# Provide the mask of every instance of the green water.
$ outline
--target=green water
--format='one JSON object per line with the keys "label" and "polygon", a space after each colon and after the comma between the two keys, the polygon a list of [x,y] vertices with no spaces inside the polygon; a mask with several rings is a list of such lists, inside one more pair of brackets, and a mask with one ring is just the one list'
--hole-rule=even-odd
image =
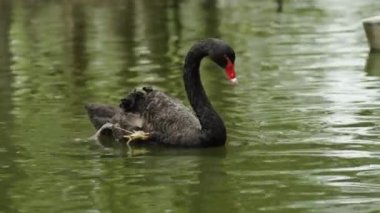
{"label": "green water", "polygon": [[[182,0],[42,1],[0,0],[0,212],[335,212],[380,212],[380,54],[369,54],[360,19],[378,14],[380,7],[378,0],[345,1],[341,0],[285,0],[284,13],[277,15],[275,1],[245,0]],[[205,61],[202,66],[202,78],[209,96],[228,127],[228,142],[225,147],[199,150],[163,149],[140,149],[128,150],[104,149],[82,140],[94,133],[83,108],[85,102],[100,102],[116,104],[125,92],[137,86],[150,85],[186,101],[180,72],[184,55],[193,42],[204,37],[219,37],[229,42],[237,52],[236,70],[239,80],[239,86],[231,87],[215,65]]]}

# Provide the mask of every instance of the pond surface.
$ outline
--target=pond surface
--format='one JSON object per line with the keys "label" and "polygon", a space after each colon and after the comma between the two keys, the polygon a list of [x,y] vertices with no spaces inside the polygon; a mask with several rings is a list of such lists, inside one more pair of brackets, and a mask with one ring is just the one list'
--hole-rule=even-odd
{"label": "pond surface", "polygon": [[[347,1],[341,0],[285,0],[284,14],[277,14],[275,1],[243,0],[204,0],[78,1],[1,0],[0,8],[0,212],[335,212],[378,212],[380,207],[380,55],[375,53],[369,54],[360,19],[378,14],[380,7],[378,0]],[[231,87],[216,66],[204,60],[202,76],[207,92],[215,107],[224,119],[228,129],[228,142],[224,148],[196,149],[144,149],[122,150],[102,148],[84,140],[95,132],[83,108],[85,102],[99,102],[116,104],[123,95],[137,86],[150,85],[181,99],[187,104],[181,76],[182,61],[187,50],[195,41],[207,37],[221,37],[235,48],[237,55],[236,68],[239,80],[239,86]]]}

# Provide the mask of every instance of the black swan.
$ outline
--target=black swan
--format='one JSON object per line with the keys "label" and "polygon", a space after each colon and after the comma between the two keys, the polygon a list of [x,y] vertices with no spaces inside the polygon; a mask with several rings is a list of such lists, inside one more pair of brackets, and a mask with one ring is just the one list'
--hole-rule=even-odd
{"label": "black swan", "polygon": [[202,59],[207,56],[218,65],[224,69],[227,75],[228,80],[234,84],[237,82],[234,67],[235,55],[234,51],[228,44],[223,41],[218,39],[210,38],[194,44],[187,54],[183,71],[183,77],[186,93],[193,110],[195,114],[178,100],[167,95],[162,92],[145,87],[141,90],[132,92],[122,99],[119,107],[95,104],[87,104],[86,108],[92,123],[98,131],[97,136],[104,130],[108,129],[108,134],[113,135],[117,139],[127,138],[128,142],[133,141],[139,141],[138,144],[152,144],[183,147],[208,147],[225,145],[226,139],[226,129],[222,119],[214,109],[207,96],[201,82],[199,68]]}

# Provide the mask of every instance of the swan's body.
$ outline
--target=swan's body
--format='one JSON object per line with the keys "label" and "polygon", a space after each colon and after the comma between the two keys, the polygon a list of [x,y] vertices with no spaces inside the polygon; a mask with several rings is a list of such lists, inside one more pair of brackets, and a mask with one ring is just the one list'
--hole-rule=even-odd
{"label": "swan's body", "polygon": [[155,90],[146,93],[146,100],[144,104],[144,110],[140,113],[144,121],[143,128],[144,131],[154,133],[153,136],[154,141],[158,141],[163,144],[168,145],[191,146],[198,139],[193,136],[199,135],[201,128],[199,121],[190,109],[186,107],[178,100],[169,96],[162,92]]}
{"label": "swan's body", "polygon": [[[187,147],[207,147],[224,145],[226,140],[226,129],[222,120],[211,104],[205,92],[201,82],[199,70],[200,62],[204,57],[209,56],[215,63],[224,68],[230,81],[236,82],[234,67],[235,54],[231,47],[221,40],[215,39],[207,39],[196,44],[191,48],[186,57],[185,62],[183,76],[185,87],[189,101],[195,113],[185,106],[179,101],[159,91],[145,88],[141,91],[135,91],[131,93],[123,100],[119,108],[115,107],[105,106],[103,110],[97,110],[107,116],[94,116],[92,112],[88,111],[91,120],[96,128],[107,123],[112,123],[117,124],[128,130],[133,129],[140,129],[149,135],[149,139],[142,143],[152,143],[160,145]],[[127,119],[132,113],[137,118],[132,121]],[[94,122],[94,117],[100,117],[99,122]]]}

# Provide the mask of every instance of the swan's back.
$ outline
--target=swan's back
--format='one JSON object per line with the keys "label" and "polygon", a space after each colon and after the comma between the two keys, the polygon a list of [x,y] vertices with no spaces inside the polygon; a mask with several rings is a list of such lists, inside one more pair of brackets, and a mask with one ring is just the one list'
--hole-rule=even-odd
{"label": "swan's back", "polygon": [[184,105],[177,99],[169,96],[164,93],[145,86],[142,90],[136,89],[129,93],[126,97],[121,100],[120,106],[125,114],[136,114],[142,122],[141,130],[151,135],[149,142],[163,145],[184,146],[196,146],[200,144],[201,126],[198,119],[189,108]]}

